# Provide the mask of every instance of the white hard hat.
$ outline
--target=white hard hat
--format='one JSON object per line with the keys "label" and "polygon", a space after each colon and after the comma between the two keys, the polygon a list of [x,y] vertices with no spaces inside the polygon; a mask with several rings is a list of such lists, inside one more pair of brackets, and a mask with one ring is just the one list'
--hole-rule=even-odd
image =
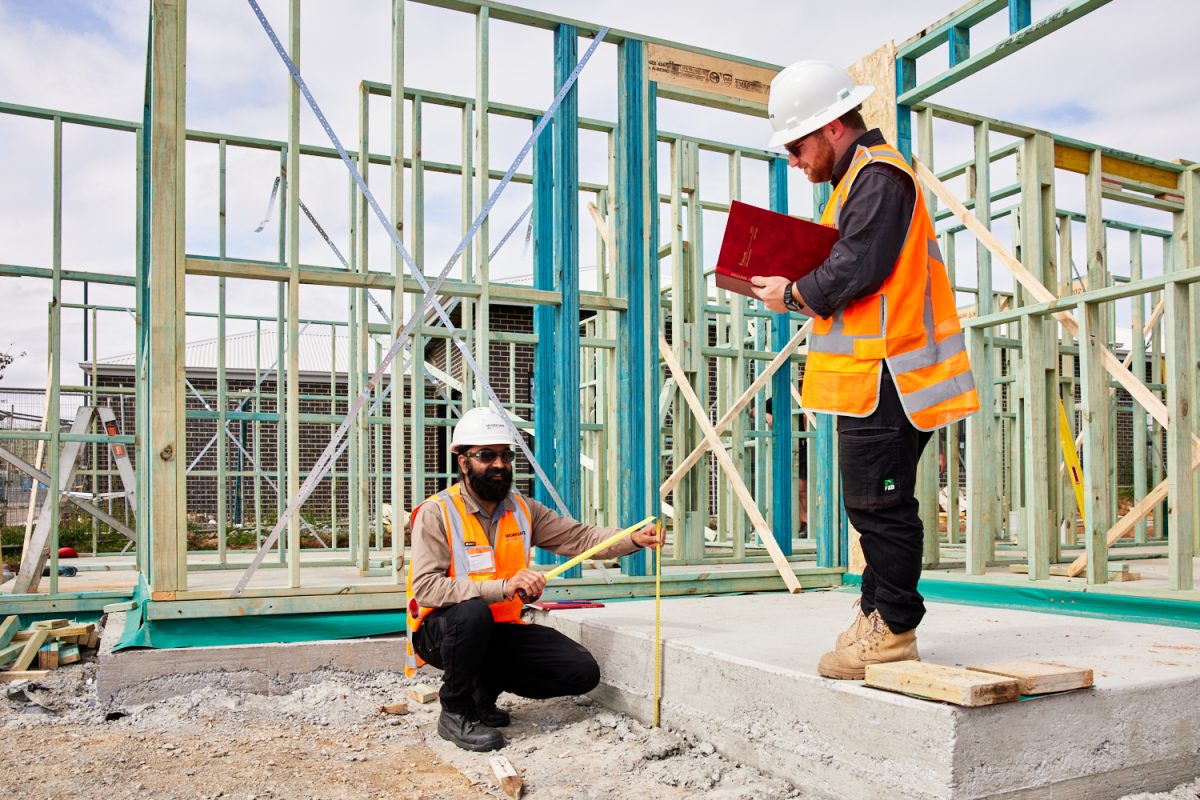
{"label": "white hard hat", "polygon": [[846,71],[825,62],[814,60],[805,60],[794,63],[778,73],[771,83],[768,104],[768,115],[774,130],[767,147],[778,147],[808,134],[855,108],[874,92],[874,86],[857,85]]}
{"label": "white hard hat", "polygon": [[488,407],[477,407],[465,412],[454,429],[450,448],[452,452],[458,452],[460,448],[481,445],[502,445],[515,446],[514,438],[504,419],[496,412]]}

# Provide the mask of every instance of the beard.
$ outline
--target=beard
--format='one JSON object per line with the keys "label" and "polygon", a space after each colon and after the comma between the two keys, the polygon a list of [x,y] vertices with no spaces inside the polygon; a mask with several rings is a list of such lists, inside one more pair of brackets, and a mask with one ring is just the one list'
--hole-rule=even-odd
{"label": "beard", "polygon": [[471,490],[481,499],[488,502],[500,502],[507,497],[511,489],[513,478],[512,468],[494,464],[478,471],[473,466],[468,466],[467,479]]}
{"label": "beard", "polygon": [[834,148],[825,137],[825,132],[821,131],[814,138],[814,145],[815,151],[811,160],[804,165],[804,171],[809,181],[814,184],[831,181],[836,161]]}

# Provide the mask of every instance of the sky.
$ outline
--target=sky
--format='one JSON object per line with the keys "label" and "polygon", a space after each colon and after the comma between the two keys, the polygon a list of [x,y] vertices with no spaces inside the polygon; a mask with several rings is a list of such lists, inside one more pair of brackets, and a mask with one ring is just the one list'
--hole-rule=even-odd
{"label": "sky", "polygon": [[[1194,0],[1116,0],[934,97],[933,102],[1157,158],[1200,160],[1197,70],[1176,67],[1192,48],[1200,7]],[[526,0],[527,7],[782,65],[807,57],[848,65],[890,39],[899,42],[954,10],[959,0],[850,0],[840,3],[694,0],[690,2]],[[0,0],[0,102],[136,121],[142,116],[148,4],[143,0]],[[286,139],[288,75],[244,0],[192,0],[188,18],[187,125],[193,129],[276,139]],[[132,274],[135,243],[134,140],[130,133],[65,126],[63,138],[62,259],[65,268]],[[302,12],[301,70],[339,137],[352,149],[358,143],[359,81],[390,80],[390,4],[387,0],[305,1]],[[0,115],[0,263],[48,267],[53,256],[52,122]],[[408,3],[405,78],[409,87],[473,96],[475,23],[470,15]],[[494,21],[490,30],[489,97],[494,101],[544,109],[553,95],[551,34]],[[230,147],[227,165],[227,254],[274,261],[278,253],[277,225],[255,234],[280,165],[272,153]],[[0,277],[0,349],[24,354],[2,376],[0,387],[42,387],[46,376],[48,281]],[[192,143],[187,150],[187,251],[194,254],[217,255],[217,147]],[[762,148],[770,130],[766,120],[661,101],[659,129]],[[301,169],[301,197],[345,253],[350,204],[347,174],[336,160],[304,159]],[[462,235],[458,179],[427,176],[425,270],[439,272]],[[616,119],[616,47],[603,43],[580,78],[580,111],[583,116]],[[132,351],[131,290],[92,285],[88,299],[119,310],[103,311],[95,350],[101,358]],[[457,112],[426,106],[422,153],[427,160],[457,162],[462,145]],[[228,304],[231,313],[273,314],[276,302],[274,287],[231,279]],[[491,167],[506,169],[530,131],[528,123],[494,119],[491,132]],[[63,382],[77,382],[84,348],[82,311],[63,309]],[[489,220],[493,247],[531,201],[527,186],[513,184],[498,201]],[[344,317],[345,291],[305,287],[301,315],[327,319]],[[493,262],[493,275],[510,277],[530,272],[530,256],[522,226]],[[580,138],[582,179],[603,182],[607,171],[604,137],[586,132]],[[945,166],[970,157],[967,129],[939,123],[937,163]],[[335,267],[337,257],[306,222],[301,227],[301,262]],[[723,200],[728,196],[722,159],[701,159],[701,194]],[[387,153],[389,100],[370,101],[371,151]],[[1169,229],[1169,214],[1105,202],[1105,214]],[[188,278],[189,310],[216,311],[215,279]],[[1082,177],[1059,173],[1057,204],[1082,211]],[[745,200],[765,203],[765,171],[747,166],[742,189]],[[373,268],[387,268],[390,245],[373,221],[368,254]],[[789,191],[794,214],[811,211],[810,189],[800,174],[791,175]],[[1008,33],[1001,15],[972,32],[977,51]],[[1128,272],[1128,237],[1108,238],[1113,271]],[[302,111],[301,134],[305,143],[329,144],[311,113]],[[943,47],[918,62],[920,80],[941,71],[947,58]],[[585,215],[581,220],[582,264],[592,265],[594,229]],[[721,223],[706,213],[703,237],[705,252],[716,253]],[[286,30],[286,3],[264,0],[263,8],[278,32]],[[387,169],[373,166],[369,180],[387,209]],[[1161,271],[1162,251],[1153,240],[1146,244],[1145,274]],[[192,320],[188,340],[214,336],[211,320]],[[1065,3],[1033,1],[1034,21]],[[80,303],[82,287],[67,282],[63,302]],[[660,162],[660,186],[669,186],[665,150]],[[959,245],[963,265],[970,266],[974,247]],[[1075,233],[1077,263],[1083,264],[1081,226]],[[1002,242],[1012,238],[1005,220],[995,227]]]}

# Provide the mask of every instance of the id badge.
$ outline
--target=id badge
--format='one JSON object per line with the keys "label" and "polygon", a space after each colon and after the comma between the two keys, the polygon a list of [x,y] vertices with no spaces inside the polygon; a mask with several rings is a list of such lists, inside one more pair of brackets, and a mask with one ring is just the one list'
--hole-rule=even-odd
{"label": "id badge", "polygon": [[467,550],[468,560],[468,566],[470,574],[490,573],[495,571],[495,567],[494,556],[492,548],[484,546],[485,547],[472,547]]}

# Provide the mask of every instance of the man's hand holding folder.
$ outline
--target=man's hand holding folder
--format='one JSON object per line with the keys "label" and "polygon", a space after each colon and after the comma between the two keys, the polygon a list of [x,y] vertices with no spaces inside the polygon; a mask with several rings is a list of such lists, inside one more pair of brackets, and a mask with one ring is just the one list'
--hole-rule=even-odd
{"label": "man's hand holding folder", "polygon": [[773,311],[784,312],[783,296],[790,284],[817,268],[825,261],[838,238],[836,229],[747,204],[735,200],[731,205],[716,271],[716,286],[761,300]]}

